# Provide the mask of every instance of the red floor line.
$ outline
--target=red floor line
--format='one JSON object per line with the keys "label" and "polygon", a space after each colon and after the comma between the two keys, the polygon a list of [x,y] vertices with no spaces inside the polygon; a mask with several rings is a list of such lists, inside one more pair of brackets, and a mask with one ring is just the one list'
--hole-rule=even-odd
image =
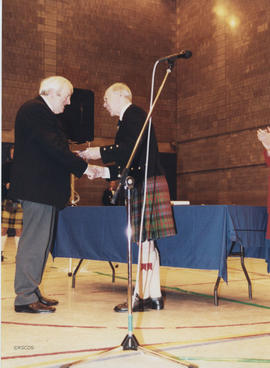
{"label": "red floor line", "polygon": [[96,329],[94,328],[100,329],[104,329],[108,327],[104,326],[86,326],[68,325],[64,325],[48,324],[44,324],[26,323],[19,322],[5,321],[0,322],[3,324],[7,324],[28,326],[32,326],[37,327],[37,326],[48,327],[52,327],[69,328],[83,328]]}
{"label": "red floor line", "polygon": [[38,357],[49,356],[65,354],[72,354],[88,352],[93,352],[109,350],[116,348],[114,347],[107,347],[105,348],[88,349],[76,350],[64,351],[60,352],[48,353],[44,353],[28,355],[23,355],[11,356],[1,357],[2,360],[12,359],[31,358]]}
{"label": "red floor line", "polygon": [[[20,322],[4,321],[2,321],[2,324],[13,325],[33,326],[34,327],[47,327],[72,328],[76,328],[97,329],[105,329],[109,327],[104,326],[89,326],[67,325],[45,324],[24,323]],[[210,325],[188,326],[176,326],[173,328],[178,329],[188,329],[209,328],[219,328],[247,326],[265,325],[270,324],[270,321],[262,321],[262,322],[240,323],[236,324],[216,325]],[[134,330],[149,330],[153,329],[163,330],[167,328],[165,327],[159,326],[161,327],[134,327]],[[120,327],[115,327],[118,329],[125,329],[128,327],[118,326]]]}
{"label": "red floor line", "polygon": [[[1,360],[16,359],[40,357],[68,354],[73,354],[87,352],[108,351],[109,351],[118,347],[119,346],[113,346],[115,347],[98,348],[94,349],[90,349],[74,350],[50,353],[44,353],[28,355],[12,356],[2,357]],[[270,333],[263,333],[261,334],[241,335],[237,336],[229,337],[231,336],[221,338],[217,338],[216,341],[219,342],[231,340],[240,340],[249,338],[258,337],[270,336]],[[143,344],[140,346],[151,346],[168,344],[168,342],[162,342],[164,343],[159,343]],[[210,342],[208,341],[203,344],[207,344]]]}
{"label": "red floor line", "polygon": [[[101,329],[105,329],[109,327],[103,326],[88,326],[68,325],[64,325],[46,324],[42,324],[26,323],[18,322],[6,321],[2,321],[2,324],[15,325],[19,325],[35,327],[48,327],[71,328],[78,328]],[[164,327],[136,327],[133,329],[140,330],[147,330],[156,329],[161,330],[166,328]],[[115,327],[118,329],[127,329],[127,327]]]}

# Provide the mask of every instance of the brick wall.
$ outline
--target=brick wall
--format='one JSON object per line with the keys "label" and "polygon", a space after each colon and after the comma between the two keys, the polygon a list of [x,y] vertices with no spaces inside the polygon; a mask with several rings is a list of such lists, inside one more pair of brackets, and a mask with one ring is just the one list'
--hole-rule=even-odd
{"label": "brick wall", "polygon": [[[134,95],[134,102],[148,109],[150,93],[152,66],[158,58],[186,48],[193,52],[192,59],[178,60],[166,84],[154,114],[154,120],[160,145],[170,150],[173,142],[177,146],[178,164],[178,199],[188,199],[193,203],[218,203],[265,204],[266,199],[268,171],[265,167],[260,144],[256,141],[256,131],[258,127],[270,124],[270,98],[269,67],[270,15],[269,0],[223,0],[135,0],[127,2],[108,0],[97,1],[91,0],[3,0],[3,136],[10,136],[16,112],[21,103],[36,94],[40,79],[55,73],[63,75],[70,79],[76,87],[94,90],[95,96],[95,138],[94,145],[111,142],[115,134],[115,122],[102,107],[104,90],[113,82],[121,80],[130,85]],[[81,197],[81,204],[100,204],[102,192],[107,183],[102,181],[90,182],[84,178],[75,181],[75,186]],[[162,80],[167,66],[165,62],[157,68],[156,90]]]}
{"label": "brick wall", "polygon": [[2,48],[3,46],[2,57],[3,62],[2,71],[2,126],[4,130],[11,130],[14,126],[14,121],[16,112],[21,104],[26,100],[38,94],[39,81],[43,74],[43,39],[42,34],[39,29],[39,23],[42,21],[39,15],[40,6],[36,0],[23,0],[19,1],[7,0],[2,1],[3,8],[2,23]]}
{"label": "brick wall", "polygon": [[[105,89],[115,81],[124,81],[132,88],[135,102],[148,110],[150,94],[152,69],[155,61],[159,58],[174,52],[176,39],[176,23],[175,0],[118,1],[112,0],[68,0],[3,0],[3,123],[4,135],[10,137],[9,131],[13,128],[16,111],[23,102],[37,94],[40,79],[57,73],[70,79],[75,87],[93,90],[95,94],[95,136],[100,142],[109,143],[116,133],[116,120],[111,118],[103,107],[103,97]],[[165,143],[175,140],[176,120],[176,75],[167,82],[154,114],[158,140]],[[81,197],[81,204],[100,204],[103,189],[107,184],[103,181],[91,182],[84,178],[75,182],[75,187]],[[163,78],[166,68],[164,64],[157,69],[156,88]]]}
{"label": "brick wall", "polygon": [[193,203],[227,203],[261,205],[266,204],[268,169],[265,168],[261,146],[256,137],[258,127],[270,124],[270,71],[269,66],[270,50],[268,46],[270,39],[270,9],[268,0],[252,1],[248,0],[226,1],[203,0],[199,1],[177,0],[177,43],[179,47],[192,50],[193,54],[192,58],[181,63],[181,68],[177,80],[177,131],[178,153],[178,199],[188,199]]}

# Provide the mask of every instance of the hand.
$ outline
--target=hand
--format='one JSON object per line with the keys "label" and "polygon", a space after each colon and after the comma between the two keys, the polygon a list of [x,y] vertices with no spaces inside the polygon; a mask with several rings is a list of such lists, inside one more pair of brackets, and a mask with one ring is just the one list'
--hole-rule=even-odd
{"label": "hand", "polygon": [[103,177],[105,168],[101,166],[93,165],[88,165],[88,166],[85,172],[83,173],[87,175],[88,179],[92,180],[94,179]]}
{"label": "hand", "polygon": [[101,158],[100,151],[100,147],[90,147],[83,151],[77,151],[77,154],[82,158],[85,160],[96,160]]}
{"label": "hand", "polygon": [[260,142],[261,140],[261,142],[266,150],[270,150],[270,127],[266,127],[268,128],[264,130],[263,129],[259,129],[257,132],[257,137]]}

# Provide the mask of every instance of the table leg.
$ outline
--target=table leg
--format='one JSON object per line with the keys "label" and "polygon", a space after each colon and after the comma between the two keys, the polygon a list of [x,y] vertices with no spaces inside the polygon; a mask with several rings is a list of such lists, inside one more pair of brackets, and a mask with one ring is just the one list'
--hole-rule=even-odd
{"label": "table leg", "polygon": [[218,276],[215,284],[214,291],[214,303],[217,307],[218,305],[218,289],[221,277],[219,276]]}
{"label": "table leg", "polygon": [[252,299],[252,285],[247,271],[245,266],[244,259],[244,250],[243,246],[240,246],[240,250],[241,264],[242,268],[246,278],[248,284],[249,298],[250,299]]}
{"label": "table leg", "polygon": [[72,288],[75,288],[75,281],[76,275],[83,261],[83,259],[80,259],[80,260],[74,272],[73,271],[72,280]]}
{"label": "table leg", "polygon": [[[109,264],[112,270],[112,281],[114,284],[115,280],[115,269],[111,261],[108,261]],[[118,267],[118,265],[115,266]]]}
{"label": "table leg", "polygon": [[[235,242],[232,242],[231,248],[229,253],[228,256],[229,257],[230,256],[234,257],[239,256],[241,261],[241,266],[246,278],[248,285],[249,299],[252,299],[252,284],[245,266],[244,259],[244,248],[241,244],[240,247],[240,252],[233,252],[233,248],[235,244]],[[214,291],[214,304],[217,305],[218,305],[218,289],[221,277],[219,275],[218,277],[215,284]]]}

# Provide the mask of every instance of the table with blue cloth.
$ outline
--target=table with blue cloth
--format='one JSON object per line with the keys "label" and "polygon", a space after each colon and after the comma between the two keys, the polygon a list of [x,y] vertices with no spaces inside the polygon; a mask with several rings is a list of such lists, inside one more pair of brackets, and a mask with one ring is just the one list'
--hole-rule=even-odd
{"label": "table with blue cloth", "polygon": [[[173,206],[173,210],[177,232],[176,236],[164,238],[157,241],[160,254],[161,266],[202,269],[207,270],[218,270],[218,277],[227,281],[227,259],[234,244],[234,250],[243,249],[245,257],[262,258],[268,263],[268,273],[270,269],[270,259],[269,244],[265,240],[267,217],[267,207],[255,206],[223,205],[193,205],[183,206]],[[53,257],[60,257],[97,260],[113,262],[127,262],[127,219],[126,208],[122,206],[106,206],[102,207],[88,206],[79,206],[75,207],[68,207],[59,212],[55,243],[54,242]],[[132,257],[133,263],[137,263],[138,246],[134,244]]]}

